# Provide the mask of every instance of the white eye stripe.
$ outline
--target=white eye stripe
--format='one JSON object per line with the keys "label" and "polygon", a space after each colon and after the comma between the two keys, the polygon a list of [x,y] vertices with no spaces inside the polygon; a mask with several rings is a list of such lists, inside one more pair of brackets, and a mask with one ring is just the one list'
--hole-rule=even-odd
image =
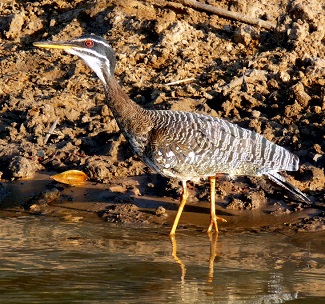
{"label": "white eye stripe", "polygon": [[[101,40],[99,40],[95,39],[97,38],[89,37],[89,39],[97,43],[102,45],[106,48],[111,48],[111,46],[107,43]],[[85,40],[85,38],[83,37],[84,38],[76,39],[73,41],[84,42]]]}

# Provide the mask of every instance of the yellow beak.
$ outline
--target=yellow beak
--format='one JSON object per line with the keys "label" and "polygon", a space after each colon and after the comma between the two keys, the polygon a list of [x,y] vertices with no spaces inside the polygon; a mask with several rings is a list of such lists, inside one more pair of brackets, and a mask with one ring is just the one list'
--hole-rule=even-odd
{"label": "yellow beak", "polygon": [[74,47],[74,45],[70,44],[69,44],[66,42],[54,42],[49,41],[45,42],[34,42],[33,45],[37,47],[46,48],[62,49],[65,50],[70,49]]}

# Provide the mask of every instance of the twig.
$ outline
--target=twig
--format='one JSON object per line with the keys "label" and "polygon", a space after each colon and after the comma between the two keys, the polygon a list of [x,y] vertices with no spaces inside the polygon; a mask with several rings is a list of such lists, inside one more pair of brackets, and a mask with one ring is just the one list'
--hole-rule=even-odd
{"label": "twig", "polygon": [[186,82],[195,80],[195,78],[188,78],[186,79],[180,80],[172,82],[167,83],[164,85],[174,85]]}
{"label": "twig", "polygon": [[252,69],[248,71],[242,76],[237,78],[236,78],[229,83],[221,87],[220,86],[220,90],[226,91],[238,86],[242,85],[244,78],[246,82],[253,82],[250,80],[254,79],[259,78],[263,80],[266,80],[267,71],[265,70],[260,70]]}
{"label": "twig", "polygon": [[254,18],[235,12],[230,11],[222,8],[217,8],[217,7],[206,4],[204,4],[194,0],[178,0],[181,4],[189,6],[198,9],[210,12],[218,15],[222,17],[236,20],[245,23],[253,25],[257,25],[264,28],[269,29],[273,29],[277,26],[275,24],[262,20],[258,18]]}
{"label": "twig", "polygon": [[47,133],[44,138],[44,145],[46,144],[51,134],[53,134],[56,127],[59,121],[59,119],[56,119]]}

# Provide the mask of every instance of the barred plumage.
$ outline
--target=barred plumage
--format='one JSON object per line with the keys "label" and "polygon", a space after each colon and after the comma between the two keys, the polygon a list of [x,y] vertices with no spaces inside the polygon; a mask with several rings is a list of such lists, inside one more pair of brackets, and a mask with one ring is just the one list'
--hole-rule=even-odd
{"label": "barred plumage", "polygon": [[214,192],[215,188],[215,177],[217,173],[224,173],[231,176],[246,175],[258,176],[265,175],[275,182],[293,193],[303,201],[310,202],[307,196],[298,189],[289,183],[278,172],[299,170],[299,159],[287,150],[267,140],[259,134],[240,127],[225,120],[207,115],[177,111],[145,110],[130,100],[114,78],[115,53],[105,40],[95,35],[88,35],[83,37],[66,42],[38,42],[33,45],[48,48],[60,48],[83,59],[89,67],[93,69],[103,83],[107,97],[107,102],[122,132],[130,144],[135,153],[151,168],[162,175],[179,179],[182,183],[183,191],[179,208],[170,235],[174,234],[181,214],[188,196],[186,181],[209,177],[210,181],[211,222],[208,231],[210,232],[214,226],[218,232],[217,222],[218,218],[215,214]]}
{"label": "barred plumage", "polygon": [[214,175],[218,173],[224,173],[232,176],[241,175],[252,175],[259,176],[265,174],[286,170],[291,171],[297,170],[299,166],[299,161],[297,157],[285,149],[269,141],[259,134],[243,128],[222,119],[206,115],[186,112],[168,111],[148,111],[149,116],[155,126],[149,132],[148,136],[149,140],[143,156],[145,161],[165,176],[181,179],[193,180]]}

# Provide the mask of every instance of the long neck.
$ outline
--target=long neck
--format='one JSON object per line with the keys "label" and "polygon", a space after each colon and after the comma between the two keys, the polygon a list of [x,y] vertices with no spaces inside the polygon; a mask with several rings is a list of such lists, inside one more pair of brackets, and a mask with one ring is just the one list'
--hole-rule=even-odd
{"label": "long neck", "polygon": [[[104,87],[106,95],[106,101],[122,131],[126,128],[133,128],[133,125],[128,125],[135,115],[141,115],[142,112],[147,112],[145,110],[132,101],[119,85],[114,76],[115,60],[115,54],[111,48],[108,48],[106,56],[95,53],[90,56],[87,52],[83,53],[79,53],[73,49],[68,49],[68,53],[80,56],[84,61],[97,75],[101,81]],[[128,131],[133,131],[131,130],[125,130]]]}
{"label": "long neck", "polygon": [[114,76],[110,76],[106,78],[106,82],[104,85],[107,101],[106,101],[108,105],[112,111],[115,118],[126,118],[133,114],[143,110],[142,108],[129,98],[127,94],[126,94],[118,83]]}
{"label": "long neck", "polygon": [[107,94],[107,103],[113,114],[122,132],[128,137],[128,133],[130,136],[137,135],[141,135],[146,132],[151,128],[151,122],[147,119],[148,115],[148,111],[144,109],[131,100],[128,96],[123,90],[113,75],[110,75],[106,77],[104,85],[106,96]]}

